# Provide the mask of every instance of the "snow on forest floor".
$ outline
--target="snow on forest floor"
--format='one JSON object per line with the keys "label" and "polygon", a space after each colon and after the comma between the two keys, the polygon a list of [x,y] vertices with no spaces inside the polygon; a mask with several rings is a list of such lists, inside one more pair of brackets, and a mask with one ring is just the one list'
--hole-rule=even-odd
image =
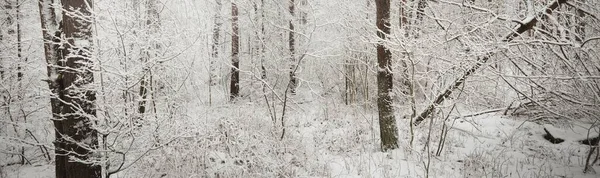
{"label": "snow on forest floor", "polygon": [[[366,109],[361,106],[348,106],[334,102],[316,101],[292,105],[284,118],[286,131],[284,138],[280,141],[281,131],[281,123],[272,121],[265,106],[248,103],[239,103],[232,105],[213,106],[208,108],[199,105],[189,107],[205,109],[188,109],[188,116],[172,123],[172,127],[164,127],[178,132],[166,132],[187,135],[160,149],[151,152],[130,168],[111,177],[424,177],[427,173],[431,177],[598,177],[598,174],[582,174],[586,154],[589,148],[575,141],[584,138],[587,132],[583,127],[569,127],[544,125],[556,135],[567,140],[560,144],[552,144],[543,139],[543,126],[523,119],[506,117],[499,114],[489,114],[449,121],[451,128],[440,156],[435,156],[438,146],[440,131],[439,122],[432,126],[430,148],[426,146],[429,123],[425,122],[415,128],[414,149],[409,148],[410,133],[408,120],[398,119],[400,149],[387,153],[379,152],[377,116],[375,109]],[[30,166],[15,166],[5,167],[0,170],[0,177],[16,178],[33,177],[53,177],[53,164],[38,164]],[[596,165],[594,170],[600,170],[600,166]],[[279,115],[282,108],[277,108]]]}

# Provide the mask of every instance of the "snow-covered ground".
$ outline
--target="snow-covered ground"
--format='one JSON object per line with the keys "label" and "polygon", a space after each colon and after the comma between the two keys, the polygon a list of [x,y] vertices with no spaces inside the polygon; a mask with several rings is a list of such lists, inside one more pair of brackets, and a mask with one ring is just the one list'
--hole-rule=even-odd
{"label": "snow-covered ground", "polygon": [[[415,140],[411,149],[410,144],[410,132],[407,120],[398,119],[401,148],[387,153],[378,152],[379,139],[376,112],[362,106],[349,106],[322,101],[313,101],[291,106],[285,121],[286,132],[282,141],[280,121],[273,123],[266,109],[253,103],[240,103],[189,110],[190,117],[173,125],[186,125],[179,127],[164,127],[164,129],[173,129],[183,136],[167,146],[152,151],[127,170],[114,175],[111,177],[423,177],[427,174],[432,177],[599,177],[596,173],[583,174],[582,170],[589,147],[575,142],[584,138],[587,132],[584,126],[574,126],[566,128],[564,126],[540,125],[522,118],[502,116],[501,112],[472,117],[448,120],[447,124],[451,127],[440,155],[435,157],[439,143],[441,122],[435,122],[431,126],[427,121],[415,128]],[[49,164],[2,167],[2,175],[9,178],[40,177],[53,177],[53,165]],[[543,139],[544,126],[557,136],[564,138],[565,142],[558,144],[552,144]],[[426,148],[426,143],[429,127],[432,127],[430,147]],[[594,170],[600,170],[600,166],[596,165]]]}

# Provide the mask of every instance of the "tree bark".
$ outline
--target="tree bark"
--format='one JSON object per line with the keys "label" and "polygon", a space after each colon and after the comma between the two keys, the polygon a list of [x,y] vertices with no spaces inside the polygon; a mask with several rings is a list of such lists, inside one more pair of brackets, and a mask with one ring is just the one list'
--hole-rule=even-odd
{"label": "tree bark", "polygon": [[[17,43],[17,58],[19,61],[17,68],[17,80],[20,81],[21,81],[23,77],[23,73],[21,65],[21,60],[23,60],[22,55],[22,41],[21,22],[21,2],[18,0],[16,0],[15,8],[16,8],[16,23]],[[26,57],[25,60],[22,62],[27,62],[27,61]]]}
{"label": "tree bark", "polygon": [[56,10],[53,5],[55,0],[40,0],[38,3],[44,46],[44,55],[47,65],[48,86],[52,94],[50,101],[51,105],[52,115],[55,132],[55,141],[53,142],[55,147],[55,177],[64,177],[66,174],[65,164],[67,161],[66,152],[62,149],[64,146],[60,132],[63,132],[63,122],[60,117],[61,107],[62,104],[57,97],[59,93],[58,78],[59,74],[58,67],[59,69],[58,62],[61,58],[63,52],[59,49],[61,40],[60,39],[62,33],[59,29],[59,25],[55,14]]}
{"label": "tree bark", "polygon": [[265,84],[267,77],[267,73],[266,69],[264,65],[265,55],[266,50],[265,47],[265,24],[264,26],[265,18],[265,5],[264,0],[261,0],[261,18],[260,23],[261,33],[260,37],[262,38],[260,39],[261,45],[260,59],[261,67],[261,78],[263,81],[262,85],[263,91],[264,94],[266,91],[266,84]]}
{"label": "tree bark", "polygon": [[[22,67],[22,47],[21,16],[21,8],[20,6],[22,2],[18,0],[0,0],[0,9],[3,9],[3,11],[0,15],[1,19],[0,24],[0,42],[3,42],[8,45],[6,49],[0,49],[0,79],[3,79],[6,72],[10,72],[8,76],[14,76],[10,73],[15,72],[17,81],[21,81],[23,76]],[[7,64],[16,63],[16,70],[12,71],[10,65],[6,65]],[[14,61],[14,57],[16,57],[16,61]],[[11,45],[15,44],[15,46]]]}
{"label": "tree bark", "polygon": [[[13,18],[13,10],[12,12],[13,6],[10,0],[0,0],[0,8],[5,10],[0,15],[5,15],[0,20],[0,42],[5,41],[6,44],[11,44],[14,42],[11,42],[13,34],[15,33],[15,29],[12,27],[15,22],[15,18]],[[13,54],[10,51],[13,49],[11,48],[7,49],[0,49],[0,52],[5,52],[0,54],[0,79],[4,79],[6,71],[10,69],[6,64],[10,63],[10,58]]]}
{"label": "tree bark", "polygon": [[[101,177],[101,167],[93,162],[93,154],[98,145],[97,131],[93,129],[93,118],[96,114],[95,105],[95,91],[88,85],[93,83],[94,79],[91,71],[93,47],[91,21],[91,0],[62,0],[62,21],[58,23],[55,13],[58,9],[53,8],[55,4],[53,0],[40,0],[39,5],[44,44],[45,57],[48,65],[48,84],[52,93],[51,104],[56,137],[55,144],[56,161],[55,173],[57,178],[90,178]],[[69,15],[75,13],[79,16]]]}
{"label": "tree bark", "polygon": [[407,14],[408,15],[407,11],[405,7],[407,6],[407,0],[401,0],[399,4],[399,27],[401,28],[405,28],[407,32],[408,31],[408,27],[409,23],[408,18]]}
{"label": "tree bark", "polygon": [[230,98],[232,101],[236,99],[239,95],[239,89],[240,91],[239,84],[239,38],[238,13],[238,9],[236,4],[233,0],[231,4],[232,12],[231,10],[232,20],[232,60],[231,76],[230,87]]}
{"label": "tree bark", "polygon": [[391,95],[393,87],[393,75],[391,67],[392,54],[385,44],[387,37],[390,33],[390,0],[376,0],[376,23],[378,30],[377,35],[380,39],[377,45],[378,73],[377,77],[378,89],[378,105],[379,115],[380,135],[382,143],[381,145],[382,151],[387,151],[398,148],[398,133],[394,114],[393,103]]}
{"label": "tree bark", "polygon": [[295,94],[297,85],[297,80],[295,72],[297,65],[296,67],[295,50],[295,39],[294,34],[295,36],[293,21],[295,17],[295,4],[294,0],[290,0],[289,8],[289,12],[291,16],[291,18],[289,21],[289,37],[288,42],[290,54],[291,63],[290,70],[290,81],[289,83],[290,93]]}
{"label": "tree bark", "polygon": [[222,4],[221,0],[215,0],[216,4],[215,9],[214,23],[212,40],[210,65],[209,84],[210,86],[214,86],[218,83],[216,82],[217,74],[217,69],[216,64],[218,59],[219,47],[220,33],[220,29],[222,24],[221,20],[221,16],[220,11],[221,13]]}
{"label": "tree bark", "polygon": [[[95,104],[96,94],[94,90],[89,85],[94,83],[94,77],[91,68],[93,66],[92,55],[93,48],[92,29],[92,4],[91,0],[62,0],[62,5],[63,9],[62,16],[62,23],[64,36],[63,45],[66,48],[62,55],[65,60],[62,65],[67,69],[62,70],[57,80],[59,81],[59,96],[63,102],[61,114],[65,116],[63,127],[63,141],[65,141],[65,150],[68,156],[82,161],[68,160],[65,164],[67,174],[62,176],[66,178],[90,178],[101,177],[101,167],[97,164],[83,163],[92,161],[94,152],[98,145],[98,133],[93,127],[94,123],[92,119],[96,116]],[[76,16],[70,14],[80,14]]]}

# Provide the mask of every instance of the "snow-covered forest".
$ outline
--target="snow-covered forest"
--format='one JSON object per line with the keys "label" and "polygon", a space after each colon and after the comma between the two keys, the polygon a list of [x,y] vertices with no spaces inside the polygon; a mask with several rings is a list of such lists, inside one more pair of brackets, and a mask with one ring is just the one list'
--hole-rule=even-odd
{"label": "snow-covered forest", "polygon": [[599,177],[600,166],[600,2],[591,0],[215,0],[0,0],[0,178],[45,177],[69,178],[174,177],[518,177]]}

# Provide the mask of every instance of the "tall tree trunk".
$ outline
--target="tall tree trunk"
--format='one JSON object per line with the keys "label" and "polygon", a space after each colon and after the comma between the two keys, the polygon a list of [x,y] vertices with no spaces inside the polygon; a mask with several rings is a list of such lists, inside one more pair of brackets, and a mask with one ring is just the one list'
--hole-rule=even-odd
{"label": "tall tree trunk", "polygon": [[[62,58],[66,61],[60,66],[64,66],[67,70],[62,70],[57,80],[59,81],[59,96],[63,102],[62,110],[61,114],[65,115],[65,119],[63,125],[63,137],[69,137],[69,141],[64,140],[67,156],[83,160],[87,162],[92,161],[92,155],[98,146],[98,133],[93,127],[94,123],[92,120],[96,113],[95,106],[96,94],[93,88],[89,88],[94,81],[94,77],[91,68],[93,66],[92,55],[93,48],[92,29],[92,4],[91,0],[62,0],[62,5],[63,9],[62,16],[62,24],[64,36],[63,45],[66,48]],[[101,177],[101,167],[97,164],[91,164],[80,161],[67,161],[65,165],[67,172],[66,178],[88,178]],[[78,14],[77,16],[71,14]]]}
{"label": "tall tree trunk", "polygon": [[[96,116],[95,103],[95,91],[88,86],[93,83],[94,79],[91,71],[93,46],[92,31],[91,0],[80,0],[62,1],[62,21],[58,23],[55,13],[58,9],[53,8],[55,4],[52,0],[39,0],[39,6],[44,42],[45,57],[48,64],[49,87],[52,93],[51,103],[56,135],[55,145],[56,151],[56,168],[55,172],[57,178],[90,178],[101,177],[101,166],[87,162],[93,161],[92,156],[98,145],[97,131],[93,129],[94,123],[91,119]],[[76,17],[71,14],[78,14]]]}
{"label": "tall tree trunk", "polygon": [[294,0],[290,0],[289,8],[289,12],[291,16],[291,18],[289,21],[289,37],[288,41],[290,54],[291,63],[290,70],[290,82],[288,87],[290,88],[290,92],[293,94],[297,93],[296,92],[297,82],[295,71],[297,67],[296,65],[295,52],[295,45],[294,28],[293,21],[295,17],[295,13],[294,11],[295,7],[295,3]]}
{"label": "tall tree trunk", "polygon": [[[21,61],[23,60],[22,55],[22,42],[21,21],[21,3],[19,0],[15,0],[14,8],[16,9],[15,18],[16,16],[16,22],[15,20],[16,25],[17,47],[17,79],[19,87],[22,85],[20,81],[22,80],[23,76],[22,66],[21,62],[25,63],[27,60],[25,57],[25,61]],[[21,164],[24,165],[26,161],[25,154],[25,148],[23,145],[21,148]],[[22,95],[17,95],[17,99],[21,99]],[[27,116],[23,115],[23,119]],[[26,122],[26,119],[23,120]]]}
{"label": "tall tree trunk", "polygon": [[211,54],[210,66],[209,83],[210,86],[214,86],[218,83],[216,81],[217,75],[217,69],[216,64],[218,60],[219,43],[220,37],[220,29],[222,24],[221,19],[221,12],[222,4],[221,0],[215,0],[216,4],[215,9],[214,22],[214,26],[212,31],[213,33],[212,39]]}
{"label": "tall tree trunk", "polygon": [[59,23],[55,14],[58,12],[54,7],[54,0],[40,0],[38,4],[44,45],[45,58],[47,65],[48,86],[53,96],[50,98],[53,122],[55,129],[55,139],[54,144],[55,148],[55,177],[65,177],[66,173],[65,163],[67,162],[66,152],[62,149],[58,148],[65,148],[61,134],[63,131],[63,121],[60,115],[62,104],[57,97],[59,93],[59,83],[58,79],[59,73],[58,68],[58,62],[62,57],[62,51],[59,50],[61,41],[60,38],[62,33],[59,29]]}
{"label": "tall tree trunk", "polygon": [[[586,33],[585,34],[586,23],[584,17],[585,19],[585,11],[579,8],[577,9],[576,10],[576,14],[575,21],[576,25],[575,30],[576,35],[575,39],[579,42],[581,42],[585,39]],[[584,4],[585,2],[585,0],[579,0],[579,3]]]}
{"label": "tall tree trunk", "polygon": [[[265,39],[266,41],[265,32],[265,23],[264,25],[265,19],[265,5],[264,0],[261,0],[261,11],[260,9],[261,17],[260,24],[261,32],[260,37],[261,47],[261,56],[260,54],[261,60],[261,68],[262,72],[261,79],[266,80],[266,69],[264,66],[264,61],[266,49],[265,48]],[[265,87],[265,86],[264,82],[263,85],[263,91]]]}
{"label": "tall tree trunk", "polygon": [[[8,44],[11,44],[12,37],[15,31],[13,27],[15,20],[12,13],[13,6],[9,0],[0,0],[0,9],[4,9],[1,15],[4,15],[0,22],[0,42],[4,41]],[[7,49],[0,49],[0,51],[5,53],[0,53],[0,79],[4,79],[6,71],[10,70],[9,69],[9,65],[10,61],[10,56],[14,55]]]}
{"label": "tall tree trunk", "polygon": [[[413,83],[409,75],[409,66],[406,61],[410,58],[410,54],[406,52],[401,52],[402,58],[400,61],[402,68],[401,77],[401,86],[400,86],[402,94],[407,98],[411,98],[410,101],[411,108],[415,108],[415,103],[413,102],[414,92],[414,88]],[[406,0],[402,0],[399,4],[399,28],[404,29],[404,37],[410,37],[411,24],[410,24],[408,16],[409,13],[406,12],[407,2]],[[419,1],[419,7],[417,13],[422,13],[424,7],[421,7],[421,1]],[[422,22],[416,22],[415,24],[419,25]],[[417,29],[419,28],[414,28]]]}
{"label": "tall tree trunk", "polygon": [[377,35],[380,39],[377,45],[378,73],[377,77],[378,89],[378,105],[379,115],[380,135],[382,143],[381,145],[382,151],[386,151],[398,148],[398,133],[394,114],[393,101],[390,94],[393,92],[393,75],[391,67],[392,54],[389,49],[387,49],[385,45],[387,37],[390,33],[390,0],[376,0],[376,23],[378,30]]}
{"label": "tall tree trunk", "polygon": [[414,38],[418,38],[421,32],[421,24],[423,23],[423,19],[425,15],[425,9],[427,6],[427,0],[418,0],[417,7],[416,11],[417,11],[416,19],[416,23],[412,25],[415,27],[413,32],[413,36]]}
{"label": "tall tree trunk", "polygon": [[405,28],[408,33],[408,20],[407,11],[405,7],[407,6],[407,0],[401,0],[399,4],[399,27],[401,28]]}
{"label": "tall tree trunk", "polygon": [[[10,64],[3,69],[2,61],[6,64],[12,63],[16,64],[16,70],[15,70],[17,78],[16,77],[17,81],[21,81],[23,76],[22,67],[22,46],[21,17],[20,0],[0,0],[0,8],[4,9],[3,15],[4,15],[0,22],[0,41],[5,41],[5,44],[10,44],[8,48],[0,50],[0,52],[4,50],[4,53],[0,54],[0,79],[5,77],[3,76],[7,70],[11,73],[13,72],[11,69]],[[16,43],[16,46],[11,46]],[[16,62],[15,59],[15,55],[16,57]]]}
{"label": "tall tree trunk", "polygon": [[140,82],[140,89],[139,94],[141,98],[138,104],[138,113],[142,114],[146,113],[146,107],[148,99],[148,92],[151,87],[152,79],[152,74],[150,66],[147,65],[148,62],[158,56],[158,51],[160,48],[160,44],[155,40],[151,37],[155,37],[158,33],[160,29],[160,18],[157,5],[157,0],[148,0],[146,4],[146,15],[147,15],[145,24],[147,29],[147,34],[146,38],[149,46],[146,47],[145,56],[142,57],[142,65],[144,65],[144,70],[142,78]]}
{"label": "tall tree trunk", "polygon": [[261,76],[258,82],[260,82],[263,89],[263,93],[265,92],[266,88],[264,80],[266,79],[266,72],[264,66],[264,50],[265,52],[264,45],[264,25],[263,21],[264,17],[264,0],[260,0],[260,2],[256,1],[253,1],[254,14],[253,19],[254,23],[258,23],[259,25],[258,30],[254,31],[256,35],[252,38],[251,51],[251,55],[252,59],[250,60],[254,63],[255,62],[254,57],[258,57],[258,65],[257,71],[260,72]]}
{"label": "tall tree trunk", "polygon": [[16,15],[16,24],[17,44],[17,57],[18,61],[17,66],[17,81],[21,81],[23,77],[23,73],[21,65],[22,65],[21,62],[26,62],[27,60],[22,61],[22,41],[21,22],[21,2],[18,0],[16,0],[15,5],[16,12],[15,17]]}
{"label": "tall tree trunk", "polygon": [[233,0],[231,4],[232,12],[231,10],[232,20],[232,66],[231,70],[230,93],[230,98],[232,101],[239,96],[239,89],[240,91],[239,84],[239,37],[238,14],[238,9],[236,4]]}
{"label": "tall tree trunk", "polygon": [[265,19],[265,5],[264,0],[261,0],[261,6],[260,14],[261,12],[260,27],[260,49],[260,58],[262,86],[263,95],[264,93],[266,99],[266,95],[267,85],[266,87],[267,72],[264,63],[266,57],[265,52],[266,52],[265,45],[266,41],[265,32],[265,23],[264,25]]}
{"label": "tall tree trunk", "polygon": [[[261,65],[262,72],[261,79],[266,80],[266,69],[264,66],[264,61],[266,49],[265,48],[265,24],[264,26],[265,18],[265,5],[264,0],[261,0],[261,19],[260,23],[261,27]],[[265,87],[266,87],[264,83],[263,84],[263,93],[265,89]]]}
{"label": "tall tree trunk", "polygon": [[209,104],[212,104],[212,87],[216,85],[217,85],[218,71],[217,62],[219,58],[218,56],[219,50],[220,33],[220,29],[222,24],[221,19],[221,12],[222,4],[221,0],[215,0],[216,6],[215,4],[214,26],[212,32],[213,32],[212,41],[211,51],[211,55],[209,63],[209,84],[208,88],[209,96]]}

